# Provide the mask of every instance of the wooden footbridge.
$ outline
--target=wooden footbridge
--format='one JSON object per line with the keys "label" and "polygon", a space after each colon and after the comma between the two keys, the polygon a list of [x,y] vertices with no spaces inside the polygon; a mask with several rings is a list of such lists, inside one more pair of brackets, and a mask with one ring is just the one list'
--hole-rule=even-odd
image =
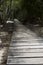
{"label": "wooden footbridge", "polygon": [[16,26],[16,31],[14,31],[12,37],[9,49],[8,54],[7,63],[8,65],[13,64],[43,64],[43,39],[39,37],[33,32],[29,29],[28,29],[19,22],[15,22]]}

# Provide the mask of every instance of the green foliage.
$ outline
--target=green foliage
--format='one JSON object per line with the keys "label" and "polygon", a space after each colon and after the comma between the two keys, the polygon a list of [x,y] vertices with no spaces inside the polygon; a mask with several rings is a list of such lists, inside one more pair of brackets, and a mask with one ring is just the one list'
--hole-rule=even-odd
{"label": "green foliage", "polygon": [[[33,22],[37,22],[38,19],[38,23],[43,23],[42,20],[43,22],[43,0],[0,0],[1,1],[0,5],[0,9],[2,13],[1,18],[2,16],[2,19],[6,20],[10,18],[10,20],[14,20],[12,19],[17,18],[21,21],[26,21]],[[39,19],[40,19],[40,20],[39,21]]]}
{"label": "green foliage", "polygon": [[[27,13],[27,20],[31,22],[32,24],[32,22],[37,23],[43,23],[42,21],[43,19],[43,0],[21,0],[21,9],[24,10],[24,13],[26,9]],[[38,22],[37,20],[38,18]],[[25,19],[26,19],[26,18],[25,17]],[[40,19],[40,20],[39,21],[39,19]]]}

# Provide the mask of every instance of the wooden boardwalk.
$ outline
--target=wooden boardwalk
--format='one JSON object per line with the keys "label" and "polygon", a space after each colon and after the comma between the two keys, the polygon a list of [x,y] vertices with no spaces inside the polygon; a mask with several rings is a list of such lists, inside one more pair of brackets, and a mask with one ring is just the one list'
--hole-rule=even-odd
{"label": "wooden boardwalk", "polygon": [[37,36],[35,33],[28,29],[23,26],[22,24],[18,23],[17,26],[17,30],[13,32],[13,34],[11,42],[9,49],[8,58],[7,60],[7,64],[10,64],[8,65],[13,64],[43,64],[43,39]]}

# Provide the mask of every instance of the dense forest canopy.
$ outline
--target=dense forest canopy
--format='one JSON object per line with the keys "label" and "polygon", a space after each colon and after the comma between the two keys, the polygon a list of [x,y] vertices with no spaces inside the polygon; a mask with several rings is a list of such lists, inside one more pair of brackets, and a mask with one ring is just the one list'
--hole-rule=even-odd
{"label": "dense forest canopy", "polygon": [[[0,0],[0,20],[4,21],[9,20],[7,19],[13,20],[15,18],[19,19],[21,22],[26,23],[38,24],[43,25],[43,0]],[[0,22],[1,22],[2,21],[0,21]]]}

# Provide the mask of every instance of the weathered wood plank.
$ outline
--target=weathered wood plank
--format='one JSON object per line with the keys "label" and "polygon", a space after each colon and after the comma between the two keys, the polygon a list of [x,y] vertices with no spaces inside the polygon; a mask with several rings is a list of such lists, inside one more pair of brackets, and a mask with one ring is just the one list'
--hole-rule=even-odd
{"label": "weathered wood plank", "polygon": [[[12,54],[12,56],[17,57],[36,57],[43,56],[43,53],[24,53],[20,52],[22,53],[17,52],[16,54],[16,52]],[[11,56],[10,54],[9,56]]]}
{"label": "weathered wood plank", "polygon": [[39,48],[43,49],[43,46],[22,46],[20,47],[21,46],[17,47],[12,46],[14,47],[10,47],[10,49],[24,49],[25,48],[30,49],[28,48],[32,49],[30,48],[36,48],[37,49]]}
{"label": "weathered wood plank", "polygon": [[23,46],[27,45],[25,46],[32,45],[32,46],[35,45],[33,46],[38,45],[43,45],[43,43],[35,43],[23,42],[20,43],[20,42],[16,43],[13,43],[9,45],[12,46]]}
{"label": "weathered wood plank", "polygon": [[[14,57],[12,61],[12,59],[8,59],[8,64],[39,64],[43,64],[43,58],[15,58],[14,60]],[[11,63],[9,63],[9,62],[10,62]]]}
{"label": "weathered wood plank", "polygon": [[30,42],[28,41],[33,41],[34,44],[36,40],[36,42],[43,41],[43,39],[37,39],[39,38],[34,39],[28,38],[27,37],[23,39],[19,37],[21,39],[16,39],[16,38],[11,40],[14,42],[17,41],[25,41]]}
{"label": "weathered wood plank", "polygon": [[17,53],[21,52],[23,52],[26,53],[24,52],[31,53],[43,53],[43,49],[13,49],[9,49],[9,53],[10,51],[11,50],[13,52],[11,53],[19,52]]}

